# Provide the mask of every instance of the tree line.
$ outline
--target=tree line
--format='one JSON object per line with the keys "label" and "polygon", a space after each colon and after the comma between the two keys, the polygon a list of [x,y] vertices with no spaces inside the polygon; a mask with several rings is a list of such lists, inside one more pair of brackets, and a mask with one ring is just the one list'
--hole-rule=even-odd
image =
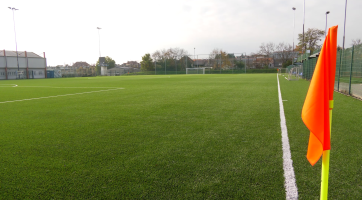
{"label": "tree line", "polygon": [[[150,71],[159,69],[161,70],[166,67],[169,70],[185,70],[186,68],[190,68],[198,66],[198,63],[202,62],[203,66],[211,67],[215,70],[228,69],[242,69],[246,67],[260,68],[268,68],[272,64],[275,68],[280,66],[285,68],[293,63],[293,58],[297,57],[298,55],[306,52],[306,50],[310,50],[310,54],[312,54],[321,48],[323,44],[323,39],[325,35],[325,31],[314,28],[309,28],[304,35],[304,40],[302,33],[298,34],[298,43],[295,47],[288,43],[283,42],[277,43],[270,42],[261,44],[258,51],[250,54],[247,58],[251,58],[251,61],[242,61],[241,59],[237,59],[234,54],[229,54],[221,49],[216,48],[211,51],[207,59],[191,59],[189,53],[185,50],[181,48],[173,48],[157,50],[151,54],[147,53],[142,57],[141,66],[141,71]],[[361,44],[361,39],[352,39],[352,45],[356,45]],[[342,49],[339,45],[337,49]]]}

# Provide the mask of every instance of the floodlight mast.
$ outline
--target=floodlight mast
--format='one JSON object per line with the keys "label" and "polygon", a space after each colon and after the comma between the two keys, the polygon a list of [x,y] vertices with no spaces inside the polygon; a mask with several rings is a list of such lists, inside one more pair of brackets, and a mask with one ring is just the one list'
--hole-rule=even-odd
{"label": "floodlight mast", "polygon": [[[11,11],[12,9],[13,15],[14,30],[15,37],[16,49],[17,58],[17,62],[18,72],[20,71],[19,66],[18,53],[17,48],[17,44],[16,33],[15,24],[14,11],[18,10],[20,10],[13,7],[11,8],[12,7],[8,7]],[[18,77],[20,80],[20,73]]]}
{"label": "floodlight mast", "polygon": [[295,12],[296,8],[294,6],[292,9],[294,12],[293,28],[293,55],[292,64],[294,64],[294,50],[295,46],[294,45],[294,41],[295,27]]}
{"label": "floodlight mast", "polygon": [[99,30],[102,28],[98,27],[97,26],[99,38],[99,57],[101,57],[100,43],[100,34]]}
{"label": "floodlight mast", "polygon": [[326,14],[326,25],[325,32],[325,36],[326,38],[327,28],[327,16],[330,12],[331,11],[327,11]]}

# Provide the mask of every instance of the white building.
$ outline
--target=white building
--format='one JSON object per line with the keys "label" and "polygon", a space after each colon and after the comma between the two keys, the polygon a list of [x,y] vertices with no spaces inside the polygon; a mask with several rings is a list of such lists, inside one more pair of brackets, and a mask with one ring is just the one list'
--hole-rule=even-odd
{"label": "white building", "polygon": [[[18,59],[15,51],[4,50],[0,52],[0,80],[5,80],[21,78],[25,79],[42,78],[46,78],[46,63],[45,52],[44,54],[44,58],[32,52],[18,51]],[[19,65],[19,71],[18,68],[18,63]]]}

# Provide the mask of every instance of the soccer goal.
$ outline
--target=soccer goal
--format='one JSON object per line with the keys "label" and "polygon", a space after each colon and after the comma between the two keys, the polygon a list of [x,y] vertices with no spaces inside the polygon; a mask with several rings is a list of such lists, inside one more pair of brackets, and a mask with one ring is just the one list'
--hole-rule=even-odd
{"label": "soccer goal", "polygon": [[25,79],[26,78],[24,72],[22,71],[16,71],[17,77],[17,79]]}
{"label": "soccer goal", "polygon": [[211,67],[204,67],[200,68],[186,68],[186,74],[205,74],[205,69],[210,69],[211,71]]}
{"label": "soccer goal", "polygon": [[299,67],[294,67],[289,69],[288,76],[288,80],[290,81],[294,81],[299,80],[301,75],[302,71],[301,67],[297,66]]}
{"label": "soccer goal", "polygon": [[278,68],[278,74],[281,75],[286,73],[286,68]]}

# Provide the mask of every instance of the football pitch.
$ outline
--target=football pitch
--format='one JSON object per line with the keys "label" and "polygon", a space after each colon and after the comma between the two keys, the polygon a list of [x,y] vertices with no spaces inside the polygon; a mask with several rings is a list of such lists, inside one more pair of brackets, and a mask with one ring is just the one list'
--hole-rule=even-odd
{"label": "football pitch", "polygon": [[[279,109],[277,74],[255,74],[213,75],[163,75],[21,80],[0,81],[0,199],[285,199],[282,140]],[[333,111],[329,195],[330,199],[357,199],[362,197],[362,148],[361,137],[362,102],[335,92],[335,107]],[[299,199],[319,199],[321,160],[312,168],[306,158],[309,134],[300,117],[309,82],[303,80],[287,81],[283,76],[279,76],[291,153]]]}

